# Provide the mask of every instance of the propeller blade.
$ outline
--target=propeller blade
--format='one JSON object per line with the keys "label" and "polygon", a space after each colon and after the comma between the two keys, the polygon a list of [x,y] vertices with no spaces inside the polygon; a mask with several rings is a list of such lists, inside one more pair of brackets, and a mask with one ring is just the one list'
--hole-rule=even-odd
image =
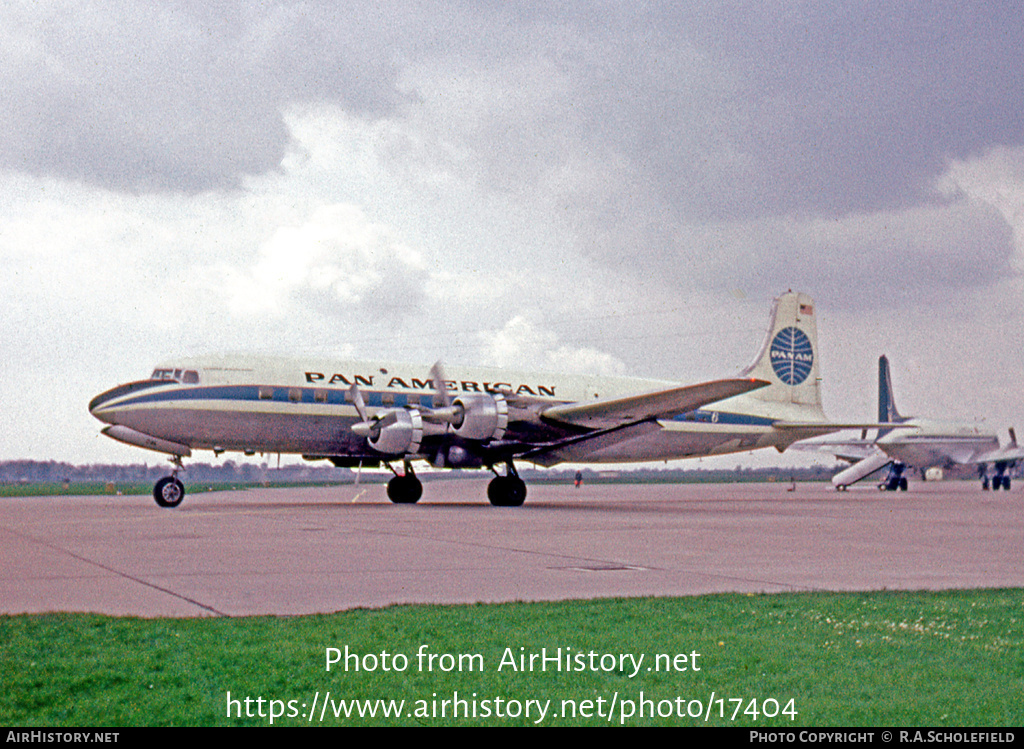
{"label": "propeller blade", "polygon": [[435,391],[440,398],[445,408],[451,407],[451,399],[447,387],[441,362],[439,359],[431,368],[430,373]]}
{"label": "propeller blade", "polygon": [[362,422],[367,422],[368,418],[365,404],[357,384],[353,383],[349,391],[350,396],[353,403]]}

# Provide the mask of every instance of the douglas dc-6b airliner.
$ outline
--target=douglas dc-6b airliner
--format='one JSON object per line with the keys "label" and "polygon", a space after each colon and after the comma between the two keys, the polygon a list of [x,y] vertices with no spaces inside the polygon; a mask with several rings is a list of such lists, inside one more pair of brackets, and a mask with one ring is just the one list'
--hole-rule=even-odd
{"label": "douglas dc-6b airliner", "polygon": [[149,379],[114,387],[91,400],[90,413],[109,425],[101,431],[115,440],[169,454],[175,470],[156,484],[153,496],[161,507],[177,507],[186,493],[177,473],[193,450],[299,454],[308,459],[325,459],[340,467],[387,466],[395,474],[386,490],[393,503],[416,503],[423,491],[411,462],[424,459],[437,467],[490,469],[497,476],[489,483],[488,498],[493,505],[518,506],[526,499],[526,485],[515,470],[515,459],[549,467],[564,462],[591,463],[637,462],[717,455],[773,446],[781,451],[796,441],[844,428],[827,421],[821,408],[814,308],[811,298],[790,291],[775,300],[767,335],[753,363],[737,376],[690,385],[642,379],[531,374],[490,369],[452,369],[381,362],[335,362],[242,357],[179,359],[156,367]]}

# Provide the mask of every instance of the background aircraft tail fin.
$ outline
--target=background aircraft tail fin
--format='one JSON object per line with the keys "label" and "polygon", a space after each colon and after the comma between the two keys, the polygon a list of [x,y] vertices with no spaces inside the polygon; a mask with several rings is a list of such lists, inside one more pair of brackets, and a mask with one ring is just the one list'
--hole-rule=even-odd
{"label": "background aircraft tail fin", "polygon": [[817,333],[814,303],[810,296],[789,291],[776,299],[773,306],[768,331],[755,360],[739,374],[771,382],[771,386],[749,393],[747,397],[771,403],[798,405],[807,413],[802,418],[811,421],[826,420],[821,407]]}
{"label": "background aircraft tail fin", "polygon": [[[878,366],[878,421],[882,423],[897,423],[907,420],[900,416],[895,404],[889,362],[886,356],[882,355],[879,359]],[[882,437],[891,430],[887,429],[880,429],[877,437]]]}

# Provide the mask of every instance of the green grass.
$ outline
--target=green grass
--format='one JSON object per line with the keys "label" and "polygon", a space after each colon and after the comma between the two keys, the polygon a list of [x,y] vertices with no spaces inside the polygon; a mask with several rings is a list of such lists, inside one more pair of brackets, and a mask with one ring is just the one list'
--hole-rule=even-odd
{"label": "green grass", "polygon": [[[276,711],[301,715],[275,719],[278,725],[307,724],[303,716],[317,695],[317,725],[323,699],[406,700],[401,717],[336,718],[328,708],[324,725],[475,724],[532,724],[537,716],[496,717],[500,696],[504,713],[529,700],[551,701],[544,725],[602,725],[614,694],[613,724],[700,724],[705,718],[622,716],[644,696],[654,710],[706,711],[712,692],[716,696],[709,724],[784,727],[803,725],[1018,726],[1024,721],[1021,693],[1024,676],[1024,595],[1018,590],[915,593],[743,595],[466,606],[402,606],[318,616],[147,620],[70,614],[0,617],[0,725],[267,725],[270,717],[236,717],[250,696],[249,712],[269,714],[273,699]],[[539,652],[543,647],[585,654],[645,654],[640,672],[631,679],[632,668],[577,672],[497,670],[504,653]],[[432,654],[479,655],[474,670],[443,672],[437,659],[434,672],[418,669],[416,653],[422,645]],[[648,671],[656,654],[688,654],[697,651],[700,670]],[[325,649],[347,647],[376,670],[345,671],[341,663],[325,671]],[[468,701],[476,694],[478,717],[450,717],[438,717],[455,692]],[[563,717],[563,700],[591,701],[590,717]],[[745,713],[752,701],[773,711],[791,704],[796,718]],[[409,658],[404,672],[382,670],[403,663],[381,657],[384,652]],[[228,718],[228,691],[240,703]]]}

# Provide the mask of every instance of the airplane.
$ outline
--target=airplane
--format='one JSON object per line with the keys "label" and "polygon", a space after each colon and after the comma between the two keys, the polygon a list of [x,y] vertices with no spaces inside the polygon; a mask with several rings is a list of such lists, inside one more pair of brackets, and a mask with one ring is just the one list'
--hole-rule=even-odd
{"label": "airplane", "polygon": [[876,439],[868,440],[865,431],[859,440],[801,443],[795,449],[822,449],[854,464],[833,476],[832,483],[839,491],[888,466],[888,473],[878,488],[891,491],[908,489],[908,480],[904,474],[909,465],[918,468],[923,475],[927,468],[977,464],[983,491],[990,488],[989,465],[994,466],[995,474],[991,479],[991,488],[1009,490],[1011,486],[1010,473],[1018,461],[1024,458],[1024,451],[1018,445],[1014,428],[1009,428],[1009,443],[1002,447],[997,434],[981,430],[977,425],[932,419],[901,416],[896,408],[888,358],[883,354],[879,359],[878,396],[878,421],[894,426],[879,429]]}
{"label": "airplane", "polygon": [[431,367],[393,363],[220,356],[174,360],[156,367],[148,379],[117,386],[96,396],[89,404],[91,414],[108,425],[101,432],[114,440],[167,454],[175,469],[154,486],[154,498],[161,507],[177,507],[186,491],[177,475],[191,451],[297,454],[308,460],[326,459],[338,467],[387,467],[394,475],[386,489],[393,503],[414,504],[422,495],[422,485],[411,464],[421,459],[442,468],[486,468],[495,474],[486,493],[495,506],[522,506],[527,492],[514,461],[552,467],[560,463],[626,463],[718,455],[775,446],[780,452],[799,440],[853,426],[828,423],[821,407],[814,304],[811,297],[789,291],[774,301],[767,334],[752,364],[733,377],[693,384],[620,377],[573,376],[466,367],[446,373],[439,363]]}

